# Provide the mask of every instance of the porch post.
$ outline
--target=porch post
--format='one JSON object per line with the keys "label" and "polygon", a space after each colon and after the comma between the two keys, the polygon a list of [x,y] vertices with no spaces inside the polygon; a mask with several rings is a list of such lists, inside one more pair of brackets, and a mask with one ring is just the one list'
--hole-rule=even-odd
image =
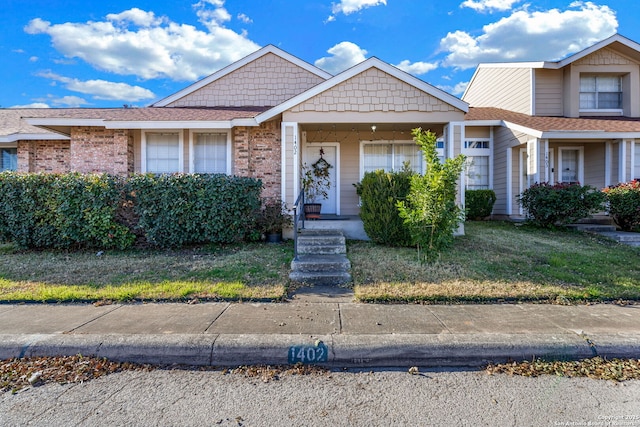
{"label": "porch post", "polygon": [[604,186],[607,187],[611,185],[611,181],[612,159],[612,141],[605,141],[605,177]]}
{"label": "porch post", "polygon": [[298,194],[299,190],[298,174],[299,162],[299,130],[297,122],[282,122],[281,133],[282,131],[281,144],[282,144],[281,165],[282,170],[281,187],[282,200],[289,205],[293,205]]}

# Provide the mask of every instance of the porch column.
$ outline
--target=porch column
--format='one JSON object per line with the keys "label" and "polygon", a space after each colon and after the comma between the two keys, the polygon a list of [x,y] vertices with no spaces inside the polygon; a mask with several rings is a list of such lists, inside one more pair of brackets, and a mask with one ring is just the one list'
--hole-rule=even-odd
{"label": "porch column", "polygon": [[542,163],[542,174],[545,182],[550,182],[550,168],[549,147],[549,143],[548,139],[540,139],[539,142],[540,148],[542,151],[542,157],[544,160]]}
{"label": "porch column", "polygon": [[282,146],[282,157],[281,161],[282,169],[282,199],[288,206],[292,207],[300,191],[299,184],[299,158],[300,154],[299,139],[299,127],[297,122],[282,122],[282,126],[281,130],[282,134],[281,142]]}
{"label": "porch column", "polygon": [[539,178],[540,174],[539,167],[540,140],[536,138],[532,140],[527,141],[527,173],[529,177],[527,187],[531,184],[540,181]]}
{"label": "porch column", "polygon": [[[453,158],[462,153],[462,149],[465,137],[465,127],[464,122],[452,122],[448,125],[447,140],[447,147],[445,147],[445,158]],[[464,211],[465,207],[465,196],[464,192],[465,188],[464,181],[465,177],[465,173],[463,169],[458,180],[456,202]],[[464,235],[464,222],[461,222],[455,233],[457,235]]]}

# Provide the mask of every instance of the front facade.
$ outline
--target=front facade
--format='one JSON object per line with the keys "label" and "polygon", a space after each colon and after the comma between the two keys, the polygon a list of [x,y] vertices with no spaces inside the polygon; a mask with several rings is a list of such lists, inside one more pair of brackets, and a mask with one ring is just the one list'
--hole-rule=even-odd
{"label": "front facade", "polygon": [[[424,168],[419,150],[412,140],[411,130],[418,127],[437,133],[442,158],[464,153],[468,158],[466,171],[461,178],[461,187],[472,189],[493,188],[499,196],[493,213],[498,216],[516,216],[521,214],[514,197],[534,182],[575,181],[601,187],[640,176],[640,45],[616,35],[593,47],[560,62],[480,65],[462,100],[448,94],[373,57],[335,77],[270,45],[147,108],[99,109],[0,109],[0,168],[28,172],[104,172],[123,175],[136,172],[167,173],[224,173],[263,179],[265,197],[278,197],[291,206],[301,191],[300,179],[303,167],[315,162],[321,154],[333,165],[329,195],[323,202],[323,214],[356,215],[360,212],[354,184],[360,181],[365,172],[377,169],[398,170],[406,161],[419,172]],[[459,202],[464,205],[464,191],[460,191]]]}

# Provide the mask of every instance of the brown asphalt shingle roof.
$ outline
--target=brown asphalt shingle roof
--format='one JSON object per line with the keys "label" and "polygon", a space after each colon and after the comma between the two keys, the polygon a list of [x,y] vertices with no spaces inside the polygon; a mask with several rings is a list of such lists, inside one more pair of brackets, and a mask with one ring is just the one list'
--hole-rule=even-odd
{"label": "brown asphalt shingle roof", "polygon": [[89,108],[53,109],[0,109],[0,135],[9,135],[19,133],[47,134],[51,132],[28,124],[23,118],[51,118],[74,119],[102,119],[106,121],[225,121],[242,118],[252,118],[272,107],[229,107],[207,108],[167,108],[147,107],[143,108],[93,109]]}
{"label": "brown asphalt shingle roof", "polygon": [[502,120],[543,132],[556,131],[593,131],[616,132],[640,132],[640,118],[618,117],[588,117],[574,118],[539,116],[531,116],[502,109],[489,107],[471,107],[468,113],[465,117],[465,121],[476,120]]}

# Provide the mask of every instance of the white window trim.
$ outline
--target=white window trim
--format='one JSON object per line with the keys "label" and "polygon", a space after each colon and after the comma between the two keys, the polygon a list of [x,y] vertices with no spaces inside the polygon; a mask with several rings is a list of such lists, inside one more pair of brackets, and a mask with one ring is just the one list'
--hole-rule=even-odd
{"label": "white window trim", "polygon": [[[360,143],[359,151],[360,153],[359,158],[359,162],[360,180],[364,179],[364,145],[398,145],[415,144],[415,141],[411,140],[378,140],[374,141],[362,140]],[[445,158],[445,148],[436,148],[437,156]],[[425,163],[423,157],[422,166],[420,173],[424,175],[425,169]],[[394,152],[392,152],[392,166],[394,163]]]}
{"label": "white window trim", "polygon": [[557,182],[564,182],[562,179],[563,155],[563,151],[570,151],[568,150],[578,151],[578,181],[581,185],[585,185],[584,180],[584,146],[562,146],[558,148],[558,165]]}
{"label": "white window trim", "polygon": [[[0,149],[16,149],[16,152],[17,150],[17,143],[10,143],[8,144],[0,144]],[[8,171],[10,169],[0,169],[0,172],[4,171]],[[16,170],[18,170],[17,160],[17,153],[16,154],[16,166],[17,166]]]}
{"label": "white window trim", "polygon": [[[606,114],[616,113],[623,114],[623,108],[615,109],[597,109],[599,108],[591,109],[585,109],[579,108],[579,112],[584,113],[608,113]],[[605,75],[600,77],[617,77],[620,81],[621,89],[620,93],[623,98],[624,103],[624,90],[622,84],[622,76],[618,75]],[[584,77],[599,77],[599,74],[594,74],[587,73],[579,76],[579,84],[581,84],[580,80]],[[579,94],[584,93],[596,93],[596,103],[597,101],[597,95],[599,92],[597,89],[597,83],[596,85],[596,92],[584,92],[579,89]]]}
{"label": "white window trim", "polygon": [[[489,189],[493,189],[493,143],[494,145],[493,136],[493,132],[492,129],[489,137],[485,137],[463,138],[461,149],[461,154],[471,157],[488,157],[489,169],[488,185]],[[465,143],[468,141],[472,142],[481,141],[488,141],[489,144],[489,148],[465,148]],[[466,171],[463,171],[465,178],[463,182],[466,190],[467,184],[467,176]]]}
{"label": "white window trim", "polygon": [[141,140],[141,173],[147,173],[147,133],[178,133],[179,145],[179,156],[178,173],[184,173],[184,129],[146,129],[142,131]]}
{"label": "white window trim", "polygon": [[200,134],[213,133],[226,134],[226,169],[225,174],[230,175],[232,174],[232,154],[231,133],[229,129],[190,129],[189,134],[189,173],[195,173],[195,152],[194,147],[195,135]]}

